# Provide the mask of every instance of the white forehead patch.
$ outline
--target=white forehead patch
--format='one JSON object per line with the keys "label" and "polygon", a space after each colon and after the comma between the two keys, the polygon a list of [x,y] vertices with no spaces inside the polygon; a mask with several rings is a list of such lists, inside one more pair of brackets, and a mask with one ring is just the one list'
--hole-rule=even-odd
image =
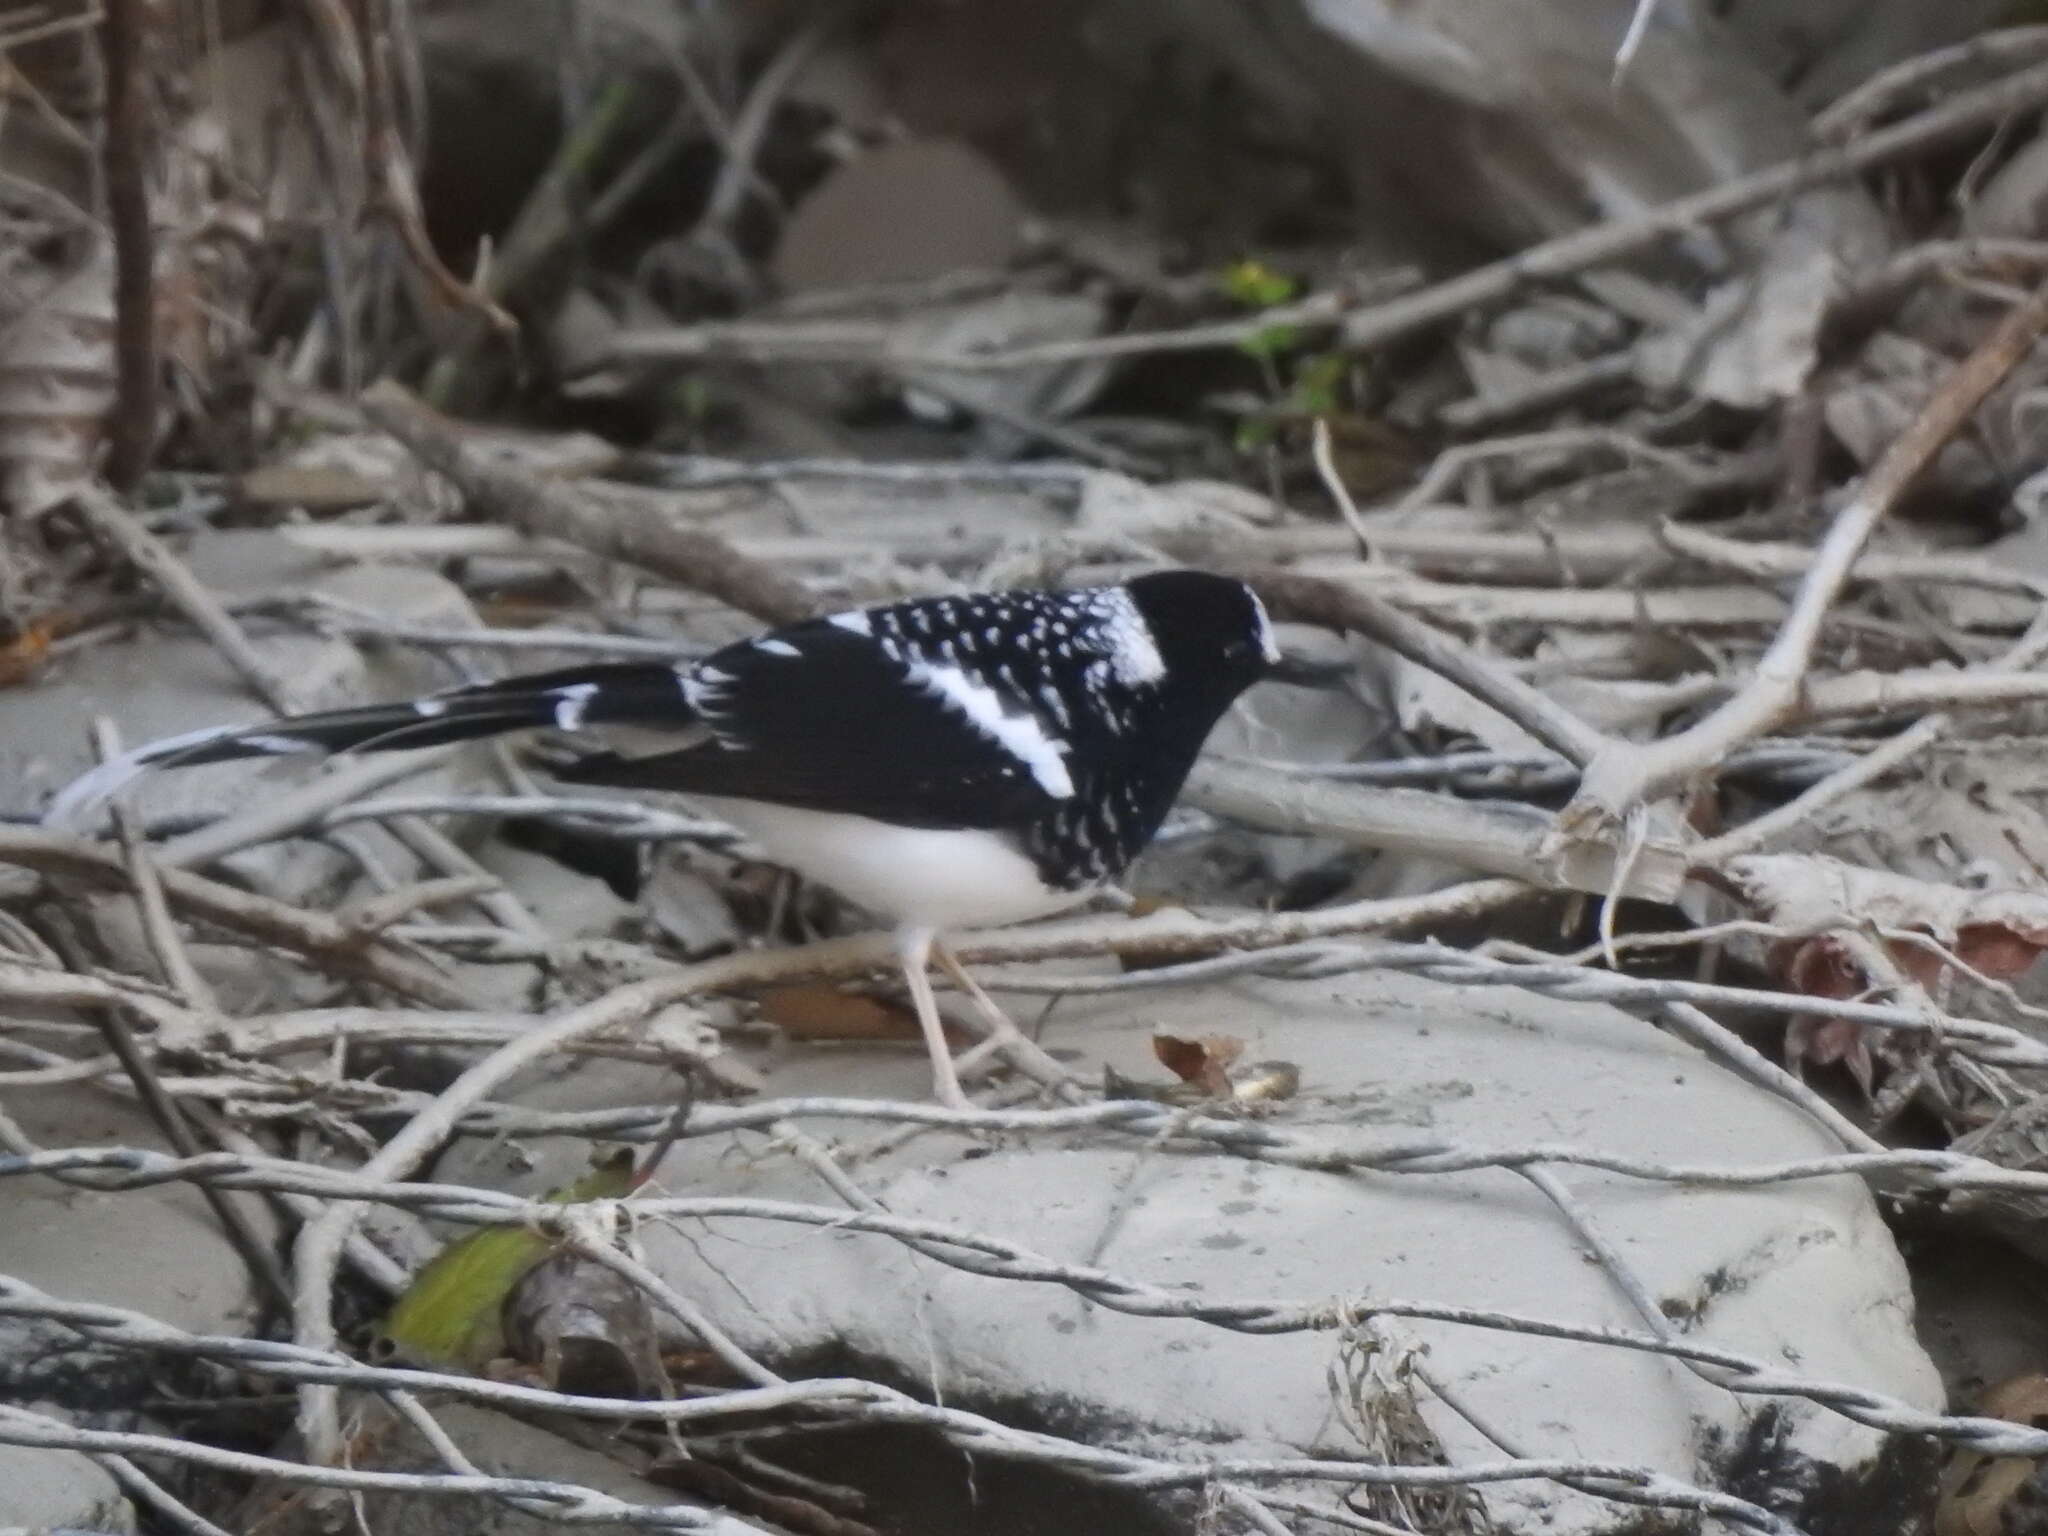
{"label": "white forehead patch", "polygon": [[1098,593],[1094,603],[1100,623],[1109,661],[1118,680],[1129,687],[1157,682],[1165,673],[1166,665],[1139,608],[1128,592],[1121,588],[1108,588]]}
{"label": "white forehead patch", "polygon": [[1255,617],[1256,633],[1265,662],[1269,665],[1277,665],[1281,660],[1281,652],[1269,617],[1261,600],[1247,588],[1247,595],[1251,601]]}
{"label": "white forehead patch", "polygon": [[872,626],[870,616],[864,611],[855,610],[837,613],[829,616],[826,621],[834,626],[858,635],[867,636],[872,634]]}
{"label": "white forehead patch", "polygon": [[996,692],[958,668],[912,660],[907,669],[911,681],[926,688],[959,711],[980,731],[1015,757],[1052,799],[1071,799],[1076,790],[1064,759],[1068,743],[1049,735],[1034,715],[1008,713]]}

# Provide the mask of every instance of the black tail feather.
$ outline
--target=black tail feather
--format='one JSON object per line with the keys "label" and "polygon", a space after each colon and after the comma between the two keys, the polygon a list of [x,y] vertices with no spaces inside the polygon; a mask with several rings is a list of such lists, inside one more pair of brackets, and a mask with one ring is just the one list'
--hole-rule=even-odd
{"label": "black tail feather", "polygon": [[201,765],[266,756],[426,749],[545,726],[574,731],[592,726],[629,723],[681,729],[695,720],[675,669],[657,662],[588,665],[450,690],[410,703],[352,708],[187,734],[146,745],[98,767],[61,790],[44,817],[48,825],[75,825],[148,767]]}

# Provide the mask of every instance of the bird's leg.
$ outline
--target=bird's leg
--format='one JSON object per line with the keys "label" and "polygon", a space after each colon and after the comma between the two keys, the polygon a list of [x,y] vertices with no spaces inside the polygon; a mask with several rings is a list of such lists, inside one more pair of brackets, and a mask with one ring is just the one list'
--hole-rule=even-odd
{"label": "bird's leg", "polygon": [[930,929],[902,929],[897,936],[898,955],[932,1062],[935,1095],[943,1105],[958,1110],[975,1109],[960,1085],[926,970],[936,937]]}

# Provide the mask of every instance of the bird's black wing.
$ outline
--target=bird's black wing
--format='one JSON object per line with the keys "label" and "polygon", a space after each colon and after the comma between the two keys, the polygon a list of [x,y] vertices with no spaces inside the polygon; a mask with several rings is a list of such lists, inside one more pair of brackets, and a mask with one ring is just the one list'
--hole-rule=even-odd
{"label": "bird's black wing", "polygon": [[711,739],[688,749],[641,758],[599,753],[561,772],[565,781],[743,798],[809,809],[862,815],[907,827],[993,829],[1018,826],[1074,794],[1059,733],[1014,683],[969,661],[951,660],[935,648],[913,649],[867,632],[859,615],[803,623],[717,652],[686,674],[686,693]]}

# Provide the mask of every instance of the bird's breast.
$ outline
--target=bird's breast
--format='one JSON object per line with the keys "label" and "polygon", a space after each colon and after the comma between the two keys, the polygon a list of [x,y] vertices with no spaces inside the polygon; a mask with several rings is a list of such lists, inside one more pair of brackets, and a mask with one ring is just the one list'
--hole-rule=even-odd
{"label": "bird's breast", "polygon": [[1002,925],[1052,914],[1080,902],[1089,891],[1053,888],[1041,875],[1037,863],[999,832],[904,827],[865,817],[710,796],[692,796],[710,812],[748,835],[770,859],[793,869],[894,924],[909,924],[946,930]]}

